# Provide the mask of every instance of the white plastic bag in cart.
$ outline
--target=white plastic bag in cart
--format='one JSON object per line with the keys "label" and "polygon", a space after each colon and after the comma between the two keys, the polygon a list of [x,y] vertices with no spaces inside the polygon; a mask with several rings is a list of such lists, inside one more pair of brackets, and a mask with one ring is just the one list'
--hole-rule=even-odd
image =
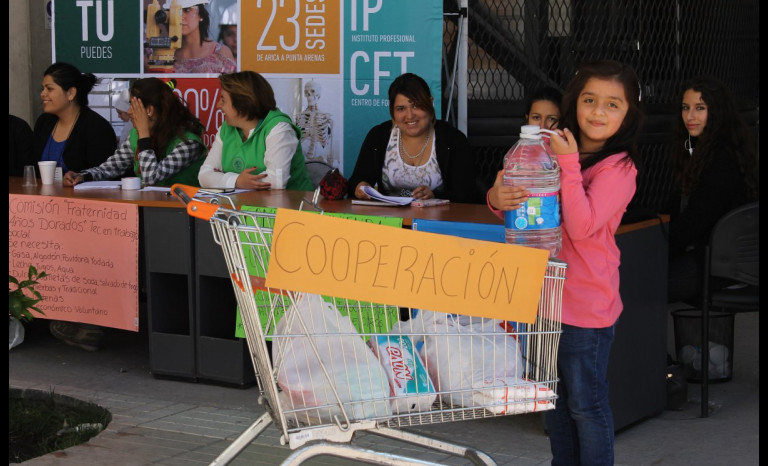
{"label": "white plastic bag in cart", "polygon": [[[332,422],[334,415],[341,415],[341,410],[338,404],[340,399],[350,420],[357,420],[392,416],[388,398],[390,389],[386,373],[376,357],[360,337],[348,317],[341,315],[334,305],[323,300],[321,296],[314,294],[302,294],[298,301],[289,309],[277,325],[273,342],[277,381],[284,394],[281,399],[294,413],[300,422],[311,424]],[[317,354],[312,347],[312,342],[316,346]],[[339,398],[334,395],[334,387]],[[323,371],[323,365],[328,374]]]}
{"label": "white plastic bag in cart", "polygon": [[398,324],[393,331],[412,335],[427,370],[443,401],[456,406],[489,408],[495,412],[506,412],[507,408],[491,390],[506,386],[518,386],[532,383],[522,378],[524,368],[521,351],[515,336],[509,333],[506,322],[501,320],[452,315],[436,312],[420,310],[412,320]]}

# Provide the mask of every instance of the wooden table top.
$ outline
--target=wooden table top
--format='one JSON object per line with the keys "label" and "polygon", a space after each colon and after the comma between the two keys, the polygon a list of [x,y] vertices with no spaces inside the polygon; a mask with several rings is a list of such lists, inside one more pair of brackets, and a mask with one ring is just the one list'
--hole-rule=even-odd
{"label": "wooden table top", "polygon": [[[420,218],[433,220],[491,224],[503,224],[502,220],[492,213],[485,205],[453,203],[447,205],[421,208],[408,206],[387,207],[379,206],[355,205],[349,199],[339,200],[326,200],[321,198],[317,206],[327,212],[404,218],[403,225],[410,225],[412,220]],[[49,185],[42,185],[39,179],[36,187],[22,187],[22,177],[9,177],[9,194],[21,194],[51,196],[82,199],[132,203],[144,207],[183,208],[184,204],[169,193],[160,191],[133,191],[118,189],[106,189],[76,190],[72,187],[64,187],[60,182]],[[278,190],[244,192],[230,196],[237,207],[244,205],[267,207],[298,209],[302,201],[310,206],[313,193],[306,191]],[[619,226],[618,234],[659,224],[659,219],[653,219]],[[668,221],[668,216],[662,214],[661,221]]]}

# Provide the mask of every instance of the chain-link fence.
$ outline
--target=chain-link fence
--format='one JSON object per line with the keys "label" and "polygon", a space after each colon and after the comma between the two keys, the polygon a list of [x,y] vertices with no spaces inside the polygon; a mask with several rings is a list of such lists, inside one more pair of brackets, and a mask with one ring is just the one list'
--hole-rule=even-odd
{"label": "chain-link fence", "polygon": [[[547,84],[563,89],[581,62],[599,59],[613,59],[632,65],[640,77],[646,121],[640,137],[641,164],[634,205],[658,211],[666,202],[672,187],[672,174],[667,163],[672,124],[680,115],[680,88],[685,80],[697,74],[711,74],[721,79],[730,89],[748,123],[757,129],[759,110],[759,9],[757,0],[468,0],[468,135],[486,185],[490,186],[501,164],[504,153],[516,140],[525,111],[524,102],[527,94]],[[457,45],[459,5],[457,0],[445,0],[443,109],[456,116],[455,100],[447,102],[451,91],[453,64]]]}

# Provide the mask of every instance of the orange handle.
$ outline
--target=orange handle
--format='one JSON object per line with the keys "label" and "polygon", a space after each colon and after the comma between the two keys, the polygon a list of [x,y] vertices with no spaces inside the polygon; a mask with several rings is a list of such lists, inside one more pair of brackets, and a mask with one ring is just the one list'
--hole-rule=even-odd
{"label": "orange handle", "polygon": [[176,183],[171,186],[171,193],[180,200],[186,205],[191,202],[195,195],[196,195],[200,188],[192,186]]}
{"label": "orange handle", "polygon": [[194,195],[198,192],[200,188],[181,184],[175,184],[171,186],[171,193],[186,205],[188,215],[207,221],[215,214],[219,207],[218,205],[208,203],[200,201],[194,199]]}

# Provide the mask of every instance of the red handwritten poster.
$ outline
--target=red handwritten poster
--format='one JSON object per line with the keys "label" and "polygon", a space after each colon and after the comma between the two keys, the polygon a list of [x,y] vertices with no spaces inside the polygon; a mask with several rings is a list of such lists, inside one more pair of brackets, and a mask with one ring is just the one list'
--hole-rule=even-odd
{"label": "red handwritten poster", "polygon": [[134,331],[138,331],[138,247],[139,243],[138,206],[134,204],[84,200],[57,197],[9,194],[9,273],[20,279],[26,279],[30,264],[47,274],[36,287],[44,299],[38,307],[46,314],[42,317],[35,312],[35,317],[80,322]]}

